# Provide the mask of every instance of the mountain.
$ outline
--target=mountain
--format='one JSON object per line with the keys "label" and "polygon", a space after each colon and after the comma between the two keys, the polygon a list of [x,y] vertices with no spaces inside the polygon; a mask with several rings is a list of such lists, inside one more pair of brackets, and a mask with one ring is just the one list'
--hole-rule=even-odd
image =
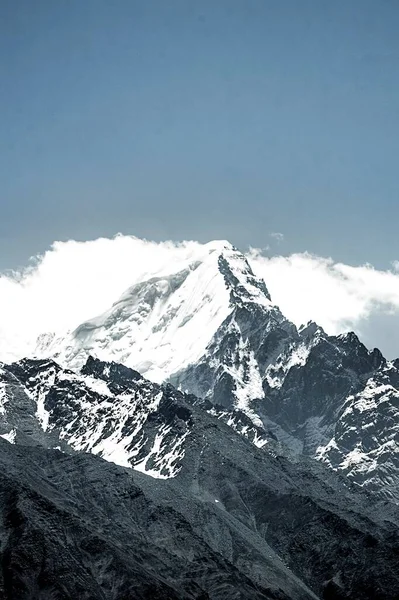
{"label": "mountain", "polygon": [[7,599],[157,599],[318,599],[359,599],[392,600],[399,596],[398,559],[399,554],[398,515],[396,505],[367,492],[309,457],[286,453],[271,431],[256,426],[246,414],[179,391],[168,383],[159,386],[126,366],[89,357],[79,371],[64,369],[52,360],[25,360],[1,366],[0,461],[2,529],[0,595]]}
{"label": "mountain", "polygon": [[245,256],[227,242],[212,242],[163,270],[152,272],[129,288],[104,314],[94,317],[63,337],[48,332],[40,336],[34,356],[0,366],[0,445],[1,493],[0,596],[10,600],[44,600],[81,598],[89,600],[173,599],[220,600],[240,599],[317,600],[393,600],[399,597],[398,471],[399,361],[387,361],[377,349],[368,350],[353,332],[331,337],[313,321],[297,329],[272,301],[265,282],[254,274]]}
{"label": "mountain", "polygon": [[219,272],[218,263],[220,252],[235,253],[226,242],[209,243],[202,256],[190,256],[189,261],[176,272],[168,272],[133,285],[102,315],[82,324],[67,338],[61,340],[52,336],[41,336],[36,354],[50,354],[59,362],[72,368],[82,367],[89,353],[99,358],[119,362],[136,369],[150,379],[157,382],[165,381],[174,372],[198,360],[215,332],[229,314],[229,293]]}
{"label": "mountain", "polygon": [[259,430],[270,433],[292,453],[312,457],[345,474],[359,485],[389,499],[399,501],[398,453],[399,433],[399,361],[388,362],[377,349],[369,351],[353,333],[330,337],[312,321],[299,329],[285,317],[272,301],[265,282],[254,274],[244,255],[227,242],[213,242],[203,247],[201,255],[190,257],[186,264],[172,265],[169,271],[135,284],[105,313],[82,324],[66,337],[41,336],[35,355],[42,358],[52,358],[65,367],[75,370],[83,366],[90,354],[106,361],[116,361],[135,369],[155,383],[169,382],[181,390],[213,404],[219,412],[235,410],[246,415]]}

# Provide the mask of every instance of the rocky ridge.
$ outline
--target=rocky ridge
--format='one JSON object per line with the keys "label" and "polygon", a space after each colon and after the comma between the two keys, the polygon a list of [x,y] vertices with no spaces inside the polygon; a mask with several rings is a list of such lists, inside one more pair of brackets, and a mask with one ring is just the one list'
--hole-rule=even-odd
{"label": "rocky ridge", "polygon": [[[316,461],[295,455],[284,455],[272,434],[254,427],[247,416],[213,404],[175,390],[170,384],[158,386],[127,367],[90,358],[78,374],[64,369],[52,361],[28,360],[2,366],[1,392],[3,410],[0,420],[4,440],[0,440],[2,533],[0,590],[5,598],[71,598],[119,600],[126,598],[204,599],[263,598],[285,599],[346,598],[394,599],[399,594],[397,507],[361,490]],[[130,468],[113,464],[121,456]],[[227,423],[233,418],[242,436]]]}

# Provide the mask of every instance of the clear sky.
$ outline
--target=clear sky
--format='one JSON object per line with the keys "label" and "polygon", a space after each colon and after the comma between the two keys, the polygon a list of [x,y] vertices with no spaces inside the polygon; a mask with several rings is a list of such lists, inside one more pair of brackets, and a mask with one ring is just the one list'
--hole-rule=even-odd
{"label": "clear sky", "polygon": [[399,254],[398,152],[399,148],[399,0],[85,0],[2,0],[0,7],[0,113],[1,125],[0,148],[0,270],[26,263],[28,257],[44,250],[55,240],[89,239],[121,232],[154,239],[228,239],[240,247],[268,245],[271,232],[284,232],[283,254],[308,251],[353,265],[368,262],[385,270]]}

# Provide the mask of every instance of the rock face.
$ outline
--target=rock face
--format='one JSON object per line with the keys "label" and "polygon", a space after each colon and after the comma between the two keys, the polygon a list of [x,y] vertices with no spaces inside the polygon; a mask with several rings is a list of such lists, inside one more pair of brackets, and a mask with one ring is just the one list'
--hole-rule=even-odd
{"label": "rock face", "polygon": [[398,402],[399,394],[399,361],[387,362],[378,350],[369,351],[353,333],[330,337],[313,322],[297,329],[272,302],[264,281],[256,277],[244,256],[227,242],[214,242],[204,247],[201,256],[193,257],[176,272],[165,273],[134,285],[104,314],[85,323],[64,339],[42,337],[37,353],[40,357],[53,357],[64,366],[80,369],[90,353],[103,360],[115,360],[135,369],[156,383],[171,382],[175,387],[213,404],[218,413],[235,410],[246,415],[257,430],[270,432],[292,452],[319,459],[331,468],[343,472],[359,485],[399,502],[398,442],[399,428]]}
{"label": "rock face", "polygon": [[180,392],[169,385],[151,383],[131,368],[90,358],[78,374],[64,369],[52,361],[26,360],[2,368],[0,426],[4,432],[0,441],[0,508],[2,513],[0,596],[8,599],[176,599],[303,599],[330,598],[390,600],[399,596],[399,551],[397,506],[363,490],[317,461],[285,452],[271,432],[256,426],[246,414]]}

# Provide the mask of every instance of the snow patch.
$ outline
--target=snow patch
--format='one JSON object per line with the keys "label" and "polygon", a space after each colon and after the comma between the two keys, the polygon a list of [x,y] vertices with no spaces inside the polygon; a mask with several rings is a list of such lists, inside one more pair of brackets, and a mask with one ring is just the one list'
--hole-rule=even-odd
{"label": "snow patch", "polygon": [[[180,470],[181,466],[178,461],[182,460],[185,453],[184,446],[184,442],[189,432],[186,432],[177,438],[167,454],[162,453],[162,448],[165,438],[170,431],[171,427],[163,426],[156,435],[153,445],[149,453],[144,460],[133,465],[134,469],[158,479],[168,479],[176,476]],[[154,467],[147,468],[150,460],[154,463]]]}
{"label": "snow patch", "polygon": [[0,437],[12,444],[15,444],[16,434],[16,430],[14,429],[9,432],[4,434],[1,434]]}
{"label": "snow patch", "polygon": [[299,346],[295,346],[291,349],[291,353],[286,354],[285,356],[281,356],[277,362],[268,366],[265,373],[265,378],[268,384],[272,388],[281,388],[284,382],[286,376],[290,369],[296,366],[304,366],[306,363],[310,352],[314,344],[314,340],[313,343],[307,345],[302,342]]}

